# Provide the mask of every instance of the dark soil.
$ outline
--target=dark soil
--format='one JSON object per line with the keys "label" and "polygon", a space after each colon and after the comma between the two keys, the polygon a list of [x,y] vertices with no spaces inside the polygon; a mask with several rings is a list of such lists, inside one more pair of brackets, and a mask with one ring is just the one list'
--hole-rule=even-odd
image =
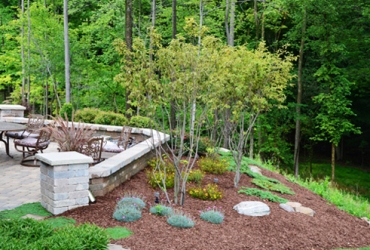
{"label": "dark soil", "polygon": [[[203,250],[226,249],[234,250],[241,249],[285,249],[300,250],[350,248],[354,248],[370,246],[370,227],[368,223],[342,211],[319,196],[304,188],[287,181],[283,176],[263,169],[263,175],[277,179],[294,191],[296,195],[288,195],[276,194],[291,201],[298,202],[304,206],[312,208],[316,213],[313,217],[298,213],[289,213],[279,208],[279,204],[238,193],[238,188],[234,188],[233,181],[234,173],[230,172],[218,176],[207,174],[201,184],[213,183],[214,177],[218,178],[218,184],[223,192],[223,199],[215,201],[203,201],[186,195],[185,204],[182,208],[174,206],[197,218],[195,227],[187,229],[181,229],[171,226],[166,222],[166,218],[150,214],[148,206],[143,210],[142,218],[137,221],[128,223],[120,222],[112,218],[117,200],[129,191],[145,195],[148,202],[154,202],[154,189],[149,185],[145,171],[142,171],[104,197],[97,197],[97,202],[88,206],[75,209],[60,215],[75,219],[79,223],[89,222],[105,228],[107,227],[124,226],[134,233],[127,238],[110,242],[132,250],[151,249],[199,249]],[[251,217],[238,214],[232,207],[242,201],[263,201],[270,207],[271,211],[270,215],[261,217]],[[222,207],[225,212],[225,219],[223,223],[218,225],[204,221],[199,218],[199,210],[203,210],[210,206]],[[256,187],[249,176],[242,174],[239,187]],[[165,195],[161,193],[161,199]],[[174,194],[170,193],[171,199]]]}

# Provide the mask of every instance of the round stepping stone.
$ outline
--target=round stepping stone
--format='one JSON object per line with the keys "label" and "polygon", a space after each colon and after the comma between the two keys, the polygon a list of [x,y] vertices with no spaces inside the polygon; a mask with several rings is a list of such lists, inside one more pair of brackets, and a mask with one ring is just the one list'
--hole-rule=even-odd
{"label": "round stepping stone", "polygon": [[295,208],[296,212],[297,212],[311,216],[314,216],[315,212],[315,211],[310,208],[301,206],[302,207],[299,207]]}
{"label": "round stepping stone", "polygon": [[297,202],[289,202],[285,203],[285,204],[290,206],[295,209],[298,207],[301,207],[303,205],[301,203]]}
{"label": "round stepping stone", "polygon": [[258,201],[244,201],[234,206],[233,209],[237,211],[239,213],[244,215],[253,216],[265,216],[270,214],[270,209],[265,203]]}

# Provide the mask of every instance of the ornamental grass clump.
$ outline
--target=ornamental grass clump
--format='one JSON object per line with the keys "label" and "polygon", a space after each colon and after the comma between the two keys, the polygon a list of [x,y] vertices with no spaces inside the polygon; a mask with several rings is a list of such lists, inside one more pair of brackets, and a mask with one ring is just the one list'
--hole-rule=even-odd
{"label": "ornamental grass clump", "polygon": [[137,220],[141,218],[142,214],[141,210],[146,206],[145,201],[144,202],[145,197],[135,195],[131,194],[126,194],[123,198],[119,199],[118,198],[117,204],[115,210],[113,214],[113,218],[119,221],[128,222],[132,222]]}
{"label": "ornamental grass clump", "polygon": [[225,217],[221,207],[218,207],[214,206],[212,207],[208,207],[206,210],[200,211],[200,218],[211,223],[216,224],[220,224],[223,222],[224,218]]}
{"label": "ornamental grass clump", "polygon": [[189,188],[188,192],[190,196],[203,200],[214,200],[221,199],[222,197],[222,193],[219,189],[218,185],[216,184],[208,184],[204,187],[197,187]]}
{"label": "ornamental grass clump", "polygon": [[184,213],[183,211],[179,210],[174,210],[173,213],[168,216],[167,223],[171,225],[172,226],[180,228],[190,228],[194,227],[195,223],[195,220],[191,218],[191,216]]}

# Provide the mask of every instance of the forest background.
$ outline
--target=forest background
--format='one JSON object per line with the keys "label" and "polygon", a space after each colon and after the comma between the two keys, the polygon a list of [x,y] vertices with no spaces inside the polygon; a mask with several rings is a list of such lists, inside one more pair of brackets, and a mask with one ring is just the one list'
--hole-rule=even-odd
{"label": "forest background", "polygon": [[[32,112],[55,116],[66,103],[71,103],[76,111],[87,107],[124,114],[128,117],[135,115],[150,117],[164,117],[168,112],[169,118],[160,120],[171,129],[177,114],[182,112],[193,122],[198,115],[204,117],[198,123],[200,135],[209,137],[226,147],[230,146],[228,138],[232,128],[245,127],[240,135],[247,134],[245,141],[239,141],[244,152],[252,157],[256,155],[298,175],[299,155],[305,160],[331,156],[344,163],[356,165],[369,170],[370,146],[370,102],[370,67],[368,53],[370,49],[370,3],[365,0],[258,0],[192,1],[174,0],[170,1],[124,0],[41,0],[32,1],[3,0],[0,4],[0,79],[1,101],[26,105]],[[68,5],[68,41],[69,49],[65,47],[66,30],[64,25]],[[70,58],[67,75],[65,56],[66,49]],[[168,82],[178,82],[177,89],[162,87],[171,86]],[[195,123],[189,122],[187,130],[192,133]],[[183,109],[175,106],[185,103],[189,106]],[[182,69],[176,73],[171,64]],[[254,96],[262,97],[255,102],[251,101]],[[193,77],[182,81],[185,75]],[[243,60],[251,57],[253,62]],[[207,99],[213,101],[207,106]],[[176,37],[178,43],[171,42]],[[224,108],[219,111],[215,106]]]}

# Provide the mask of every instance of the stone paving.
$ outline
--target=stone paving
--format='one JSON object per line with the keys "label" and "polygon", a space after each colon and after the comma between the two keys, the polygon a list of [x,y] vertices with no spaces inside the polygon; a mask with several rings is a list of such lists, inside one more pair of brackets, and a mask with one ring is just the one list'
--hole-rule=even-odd
{"label": "stone paving", "polygon": [[[13,141],[11,139],[10,144],[10,153],[14,158],[9,157],[5,152],[5,146],[3,142],[0,142],[0,210],[12,209],[26,203],[39,202],[41,201],[40,186],[40,169],[33,167],[26,167],[19,164],[22,158],[22,154],[14,149]],[[43,152],[57,152],[57,143],[50,143],[49,147]]]}

